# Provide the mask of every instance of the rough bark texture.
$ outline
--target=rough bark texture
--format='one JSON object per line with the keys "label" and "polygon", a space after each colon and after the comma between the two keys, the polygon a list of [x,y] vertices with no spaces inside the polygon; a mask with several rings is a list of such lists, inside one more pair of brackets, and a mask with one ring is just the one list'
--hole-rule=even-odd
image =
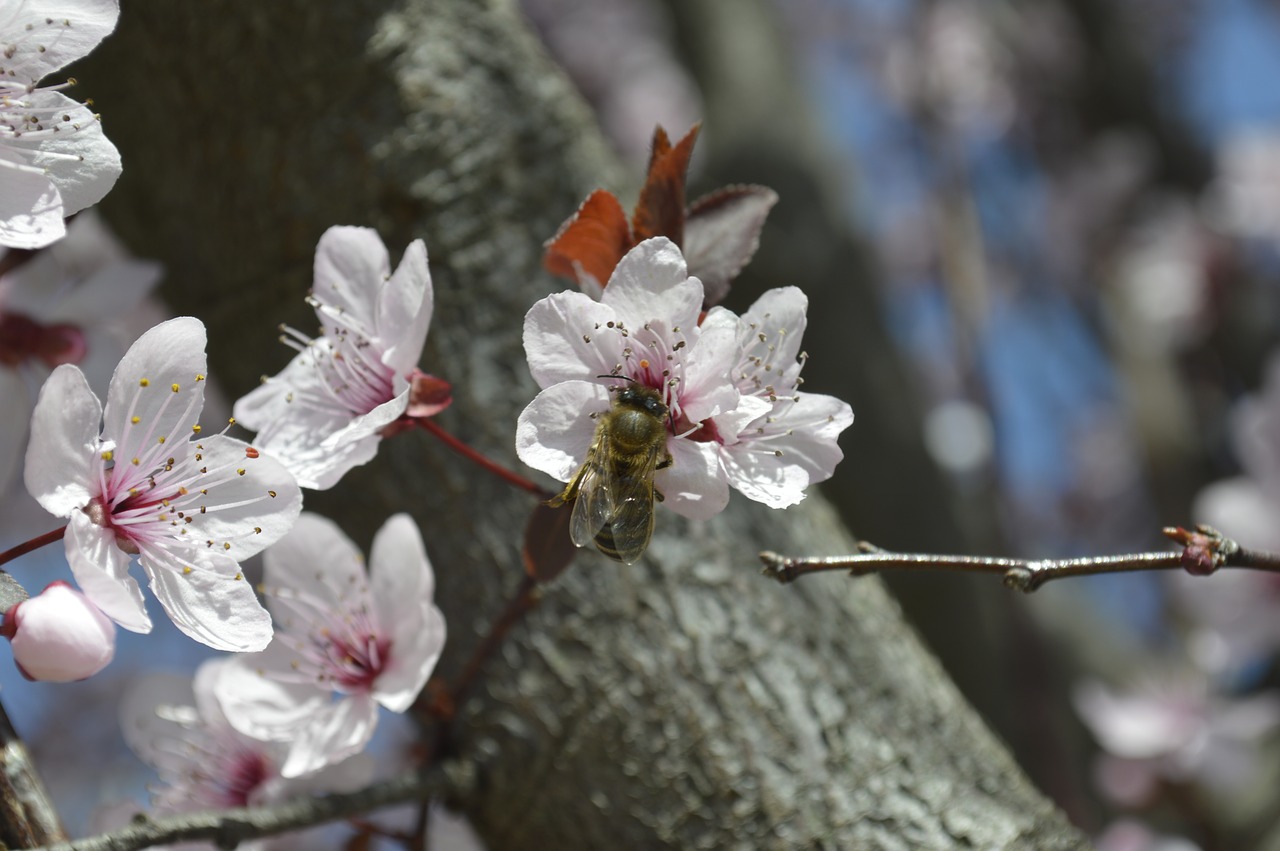
{"label": "rough bark texture", "polygon": [[[591,187],[616,185],[614,166],[589,116],[507,2],[464,0],[349,0],[344,3],[135,0],[125,5],[119,32],[76,72],[125,156],[126,174],[105,209],[135,249],[168,264],[166,294],[176,311],[196,313],[209,324],[214,375],[235,396],[286,360],[272,329],[281,321],[312,327],[302,302],[315,241],[331,223],[375,225],[396,254],[414,236],[427,239],[435,275],[436,309],[424,367],[454,381],[456,401],[443,424],[491,455],[512,464],[515,415],[534,394],[520,345],[521,317],[534,300],[561,286],[539,271],[540,243]],[[836,552],[851,545],[834,514],[818,496],[783,514],[735,498],[727,513],[707,524],[689,524],[664,511],[648,558],[626,569],[585,552],[494,662],[484,688],[462,717],[463,751],[484,760],[479,792],[459,803],[493,848],[1079,848],[1085,842],[1031,786],[922,648],[876,579],[818,581],[783,589],[759,577],[758,549]],[[333,517],[365,544],[388,513],[409,507],[421,524],[437,571],[439,603],[451,621],[445,671],[453,674],[518,579],[518,533],[531,507],[529,498],[457,460],[424,436],[401,436],[332,492],[308,497],[308,507]]]}

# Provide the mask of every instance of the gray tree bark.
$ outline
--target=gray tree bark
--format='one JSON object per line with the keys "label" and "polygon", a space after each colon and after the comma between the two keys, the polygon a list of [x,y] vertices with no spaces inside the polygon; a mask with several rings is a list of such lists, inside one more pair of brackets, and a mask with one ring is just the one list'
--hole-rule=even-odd
{"label": "gray tree bark", "polygon": [[[481,450],[512,465],[515,415],[536,393],[520,348],[521,318],[533,301],[561,287],[540,270],[541,242],[595,185],[620,189],[615,165],[586,109],[505,0],[348,0],[344,3],[137,0],[124,4],[119,31],[76,72],[125,158],[125,175],[103,208],[134,249],[168,265],[165,293],[175,311],[196,314],[209,325],[212,372],[236,396],[286,361],[273,327],[282,320],[307,330],[315,324],[302,302],[316,239],[331,224],[373,225],[396,254],[411,238],[425,237],[431,255],[437,306],[422,367],[454,382],[456,402],[442,423]],[[814,495],[798,508],[777,513],[737,497],[720,518],[695,525],[662,511],[648,558],[627,569],[585,552],[490,664],[484,686],[459,719],[462,753],[481,762],[479,792],[459,802],[491,848],[1082,848],[1087,843],[1027,781],[917,640],[878,580],[831,577],[783,589],[760,577],[757,550],[839,552],[852,542],[824,500]],[[334,518],[364,544],[388,514],[408,508],[423,528],[451,632],[442,671],[455,674],[519,577],[519,536],[531,499],[460,461],[422,435],[388,440],[376,462],[350,475],[333,491],[308,496],[307,507]]]}

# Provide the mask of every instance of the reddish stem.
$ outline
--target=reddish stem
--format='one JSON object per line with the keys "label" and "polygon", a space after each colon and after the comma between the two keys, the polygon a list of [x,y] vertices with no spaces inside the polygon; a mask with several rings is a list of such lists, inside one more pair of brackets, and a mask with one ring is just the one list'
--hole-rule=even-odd
{"label": "reddish stem", "polygon": [[65,524],[64,526],[44,534],[11,548],[0,554],[0,566],[34,550],[63,538],[68,528]]}
{"label": "reddish stem", "polygon": [[463,442],[442,428],[432,418],[415,418],[413,422],[438,438],[458,454],[492,473],[512,485],[533,494],[543,500],[551,499],[554,495],[527,479],[495,462]]}

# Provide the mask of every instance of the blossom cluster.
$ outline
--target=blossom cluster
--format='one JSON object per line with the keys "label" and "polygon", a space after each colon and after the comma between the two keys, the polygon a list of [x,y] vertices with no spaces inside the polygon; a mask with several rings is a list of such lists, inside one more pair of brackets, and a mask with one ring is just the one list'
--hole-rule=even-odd
{"label": "blossom cluster", "polygon": [[[256,433],[251,441],[201,425],[207,386],[206,328],[195,316],[169,318],[141,334],[120,358],[102,395],[92,377],[104,350],[94,335],[103,321],[131,313],[159,277],[159,269],[123,259],[84,269],[73,239],[50,249],[67,231],[66,218],[97,202],[120,174],[120,159],[91,110],[62,93],[75,82],[44,84],[44,78],[92,49],[115,27],[119,0],[20,0],[0,11],[0,242],[9,253],[0,267],[0,390],[9,402],[0,418],[0,488],[6,485],[24,442],[23,484],[41,508],[67,522],[57,533],[77,587],[60,580],[6,610],[2,627],[20,671],[31,679],[70,681],[94,675],[112,660],[117,627],[146,634],[153,624],[133,563],[176,628],[206,646],[235,655],[203,663],[192,682],[153,676],[131,690],[122,716],[125,739],[167,784],[153,799],[156,813],[270,803],[299,792],[353,789],[369,779],[365,750],[383,709],[403,714],[421,694],[445,644],[445,619],[434,601],[434,575],[419,528],[407,513],[392,516],[375,536],[368,561],[334,522],[303,511],[303,489],[327,489],[376,455],[381,440],[425,423],[452,401],[449,383],[418,369],[434,306],[426,245],[413,241],[394,270],[382,240],[368,227],[331,227],[318,242],[309,301],[320,323],[317,335],[282,326],[282,340],[297,353],[281,371],[235,402],[233,422]],[[778,509],[800,502],[808,485],[828,478],[842,455],[835,440],[853,419],[844,401],[800,391],[807,300],[795,286],[771,290],[740,316],[715,304],[750,257],[775,194],[763,187],[729,187],[685,209],[683,183],[697,127],[673,147],[659,128],[648,182],[631,223],[614,199],[603,208],[622,236],[590,264],[588,293],[553,294],[529,310],[523,332],[530,368],[543,389],[517,422],[517,452],[527,463],[565,481],[583,464],[599,415],[622,382],[656,389],[667,411],[666,463],[655,481],[667,505],[687,517],[708,518],[726,507],[730,488]],[[580,212],[554,241],[554,256],[576,277],[591,246],[592,208]],[[263,583],[255,590],[243,562],[263,555]],[[708,284],[689,274],[681,243]],[[43,380],[33,405],[24,391]],[[92,237],[92,218],[73,228]]]}
{"label": "blossom cluster", "polygon": [[[224,433],[206,434],[200,422],[207,382],[204,325],[192,316],[166,320],[141,335],[119,361],[102,404],[73,358],[65,358],[48,375],[32,412],[24,478],[30,494],[50,513],[68,519],[63,545],[79,591],[62,581],[7,611],[3,629],[22,672],[33,679],[67,681],[93,675],[114,654],[115,624],[140,633],[152,629],[140,585],[129,573],[136,558],[154,594],[179,629],[210,647],[239,654],[197,674],[194,696],[175,702],[164,689],[141,688],[130,713],[135,748],[170,781],[169,792],[156,799],[160,810],[258,803],[322,778],[332,790],[332,773],[363,749],[374,732],[380,707],[403,713],[418,696],[439,657],[446,636],[443,616],[433,601],[434,578],[420,533],[408,515],[395,515],[376,537],[369,565],[333,522],[302,512],[302,486],[325,487],[376,451],[380,428],[409,411],[420,417],[435,412],[412,392],[433,303],[424,246],[417,240],[392,276],[383,243],[367,228],[333,228],[320,240],[313,300],[325,329],[316,341],[293,334],[300,355],[283,372],[237,404],[262,431],[254,444]],[[264,609],[240,562],[265,549]]]}
{"label": "blossom cluster", "polygon": [[568,481],[586,460],[595,432],[595,417],[610,408],[610,389],[631,382],[658,390],[669,412],[667,446],[673,462],[654,475],[665,506],[689,518],[706,519],[725,509],[731,488],[774,508],[785,508],[802,500],[808,485],[828,479],[842,456],[836,438],[854,420],[850,405],[829,395],[801,392],[801,371],[807,356],[800,350],[808,302],[802,291],[792,286],[767,291],[741,317],[720,306],[703,314],[704,293],[700,280],[690,276],[678,246],[659,236],[640,243],[620,260],[598,302],[582,292],[566,291],[543,298],[526,314],[524,344],[532,375],[543,389],[519,416],[516,446],[521,461],[561,481]]}

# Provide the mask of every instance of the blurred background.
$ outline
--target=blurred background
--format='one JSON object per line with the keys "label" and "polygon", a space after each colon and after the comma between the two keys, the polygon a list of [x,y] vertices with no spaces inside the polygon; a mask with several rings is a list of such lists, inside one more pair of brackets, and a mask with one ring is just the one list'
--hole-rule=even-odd
{"label": "blurred background", "polygon": [[[810,295],[807,388],[849,400],[858,419],[842,440],[847,459],[824,487],[857,535],[887,549],[1048,557],[1164,549],[1160,526],[1210,522],[1246,546],[1280,548],[1280,293],[1280,7],[1276,0],[984,0],[521,0],[530,23],[593,107],[631,172],[631,186],[609,186],[629,208],[641,180],[655,123],[677,136],[703,121],[690,175],[690,198],[729,183],[764,183],[780,193],[755,257],[725,302],[741,312],[766,288],[797,284]],[[1280,581],[1263,575],[1174,576],[1138,574],[1055,583],[1029,597],[1016,596],[991,578],[934,574],[887,578],[916,627],[1037,784],[1107,851],[1280,848]],[[75,754],[117,748],[113,716],[99,729],[67,721],[82,700],[105,706],[143,664],[189,670],[202,649],[174,634],[172,641],[123,635],[118,661],[101,677],[72,687],[19,684],[12,665],[0,665],[6,707],[41,759],[75,765]],[[87,832],[94,806],[116,797],[142,798],[149,771],[125,752],[96,771],[49,775],[74,834]],[[10,502],[6,539],[55,525]],[[387,753],[398,750],[395,727],[386,723]],[[57,552],[41,576],[58,574]],[[850,582],[836,574],[806,581]]]}
{"label": "blurred background", "polygon": [[[1248,546],[1280,547],[1280,364],[1267,376],[1280,325],[1280,4],[1263,0],[1036,0],[1014,3],[955,0],[604,0],[525,0],[523,6],[548,47],[572,76],[640,180],[654,123],[680,135],[696,120],[704,121],[690,176],[691,197],[732,182],[764,183],[780,193],[756,255],[725,303],[742,311],[766,288],[795,283],[811,297],[806,388],[850,400],[858,420],[842,439],[847,459],[823,491],[837,502],[855,535],[896,550],[1062,556],[1165,549],[1160,526],[1210,522]],[[887,578],[918,629],[1042,789],[1106,849],[1280,848],[1275,651],[1280,633],[1280,582],[1261,576],[1178,577],[1137,574],[1053,584],[1031,597],[1014,596],[990,578],[931,575]]]}

